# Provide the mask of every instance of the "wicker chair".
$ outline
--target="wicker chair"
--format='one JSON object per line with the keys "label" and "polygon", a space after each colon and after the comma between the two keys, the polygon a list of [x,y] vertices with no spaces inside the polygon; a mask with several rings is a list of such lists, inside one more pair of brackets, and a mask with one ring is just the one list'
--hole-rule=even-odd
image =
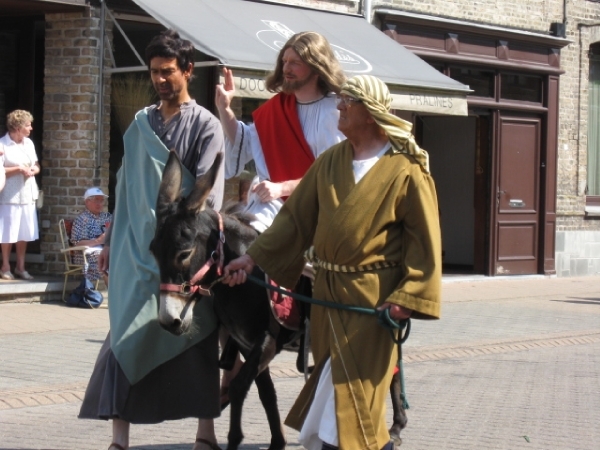
{"label": "wicker chair", "polygon": [[[74,246],[70,245],[70,237],[73,220],[71,219],[60,219],[59,224],[60,235],[62,246],[61,253],[63,253],[65,260],[65,271],[63,272],[64,278],[62,297],[62,301],[66,302],[65,296],[66,292],[66,288],[69,276],[83,275],[85,264],[87,264],[87,260],[85,252],[89,247],[87,246]],[[73,255],[79,252],[83,257],[84,264],[73,264]],[[99,280],[97,280],[94,287],[97,289]]]}

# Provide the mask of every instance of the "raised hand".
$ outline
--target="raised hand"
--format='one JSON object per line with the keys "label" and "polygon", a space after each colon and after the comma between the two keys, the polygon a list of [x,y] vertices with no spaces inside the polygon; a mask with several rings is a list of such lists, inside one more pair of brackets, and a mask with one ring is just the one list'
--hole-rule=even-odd
{"label": "raised hand", "polygon": [[224,66],[222,73],[224,78],[224,83],[216,85],[216,90],[215,103],[219,111],[228,109],[235,94],[235,90],[234,79],[232,71]]}

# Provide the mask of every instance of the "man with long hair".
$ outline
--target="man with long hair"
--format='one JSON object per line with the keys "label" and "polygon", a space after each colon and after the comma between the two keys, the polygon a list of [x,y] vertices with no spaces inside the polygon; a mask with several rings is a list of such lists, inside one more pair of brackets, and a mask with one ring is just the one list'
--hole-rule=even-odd
{"label": "man with long hair", "polygon": [[[199,418],[194,450],[218,450],[213,421],[220,413],[218,389],[219,383],[217,324],[211,301],[200,302],[198,316],[202,318],[196,333],[188,338],[177,337],[162,329],[158,323],[159,272],[157,263],[149,250],[155,227],[155,208],[164,166],[171,150],[176,152],[185,168],[183,175],[184,191],[191,189],[196,179],[208,171],[218,153],[223,151],[224,139],[219,120],[190,97],[188,87],[193,71],[195,49],[190,41],[182,39],[175,31],[167,30],[152,40],[146,50],[146,58],[153,85],[160,99],[159,103],[140,110],[124,136],[125,152],[117,180],[114,220],[105,239],[105,245],[98,262],[101,271],[111,269],[109,286],[110,308],[110,333],[101,349],[84,398],[79,418],[113,420],[113,439],[108,450],[124,450],[128,448],[130,423],[153,423],[190,417]],[[210,198],[214,208],[219,209],[222,203],[224,184],[221,168]]]}
{"label": "man with long hair", "polygon": [[[247,125],[237,119],[231,105],[235,92],[233,72],[226,68],[222,69],[226,83],[217,85],[215,101],[226,138],[225,167],[225,177],[229,178],[240,175],[248,162],[254,160],[257,174],[249,187],[246,210],[256,217],[251,224],[258,232],[263,232],[269,227],[285,200],[294,190],[310,166],[323,151],[342,140],[343,136],[337,128],[339,114],[336,108],[335,97],[345,79],[343,72],[328,41],[321,35],[315,32],[301,32],[292,36],[281,49],[277,57],[275,69],[266,79],[266,88],[276,95],[252,113],[254,124]],[[238,356],[235,369],[224,373],[221,390],[221,403],[224,408],[228,403],[228,384],[239,369],[241,362]],[[223,334],[221,342],[227,338]]]}
{"label": "man with long hair", "polygon": [[225,83],[216,87],[216,103],[226,139],[225,178],[238,176],[249,161],[254,160],[257,173],[257,178],[250,189],[247,210],[255,215],[254,227],[261,232],[268,228],[284,201],[293,191],[314,160],[326,149],[342,140],[343,136],[337,129],[338,113],[335,102],[335,97],[345,79],[343,72],[328,41],[320,34],[313,32],[300,32],[291,37],[280,50],[274,71],[266,80],[267,90],[277,94],[254,112],[252,125],[247,125],[237,120],[230,106],[235,93],[233,72],[225,67],[223,71]]}

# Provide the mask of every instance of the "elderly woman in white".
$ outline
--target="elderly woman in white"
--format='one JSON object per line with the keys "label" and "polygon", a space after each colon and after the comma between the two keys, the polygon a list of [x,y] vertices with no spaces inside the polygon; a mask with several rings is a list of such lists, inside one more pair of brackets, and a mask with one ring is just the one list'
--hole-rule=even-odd
{"label": "elderly woman in white", "polygon": [[[15,110],[7,115],[7,124],[8,132],[0,140],[0,151],[3,151],[4,168],[6,179],[4,187],[0,193],[0,240],[2,251],[2,266],[0,270],[0,278],[7,280],[13,280],[15,276],[28,281],[34,278],[25,270],[25,257],[27,242],[36,240],[39,236],[38,224],[36,210],[36,201],[39,194],[35,176],[41,171],[33,143],[29,138],[32,128],[33,117],[29,112],[22,110]],[[16,247],[16,264],[13,275],[10,265],[10,254],[14,243]]]}

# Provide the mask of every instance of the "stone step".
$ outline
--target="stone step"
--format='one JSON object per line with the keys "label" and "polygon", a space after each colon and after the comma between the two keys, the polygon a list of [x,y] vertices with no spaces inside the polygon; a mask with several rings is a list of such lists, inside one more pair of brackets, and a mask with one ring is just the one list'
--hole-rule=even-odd
{"label": "stone step", "polygon": [[[16,279],[17,280],[4,280],[0,279],[0,302],[31,302],[52,301],[61,300],[62,295],[64,278],[60,276],[34,275],[34,280],[29,281]],[[66,297],[80,282],[80,280],[72,278],[67,282],[66,293]],[[98,287],[103,294],[105,299],[107,298],[106,288],[101,281]]]}

